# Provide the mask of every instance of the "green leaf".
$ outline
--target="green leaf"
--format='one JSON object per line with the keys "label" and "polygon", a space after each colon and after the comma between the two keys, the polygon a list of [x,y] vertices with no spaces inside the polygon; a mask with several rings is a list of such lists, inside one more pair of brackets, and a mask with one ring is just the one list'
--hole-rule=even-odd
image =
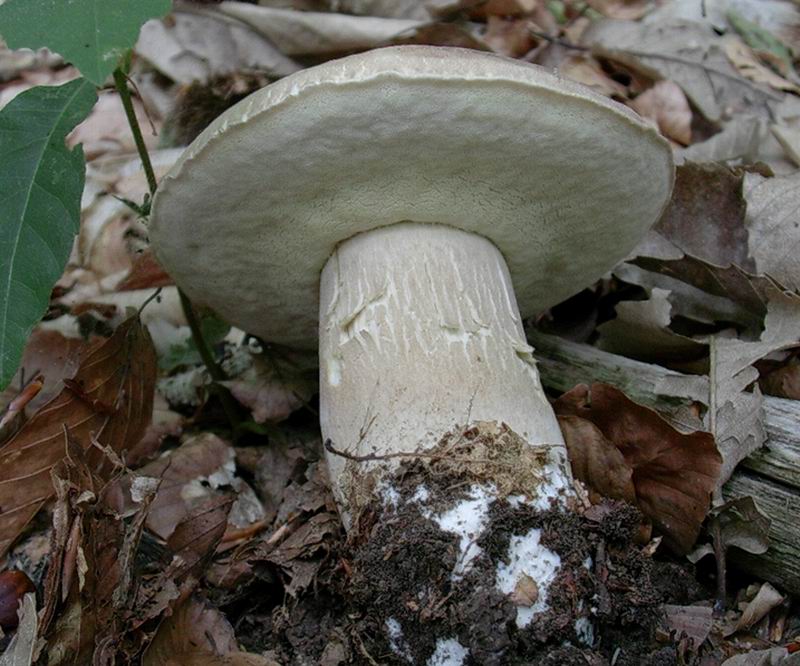
{"label": "green leaf", "polygon": [[61,86],[37,87],[22,93],[0,111],[0,390],[7,385],[19,364],[24,346],[32,328],[40,320],[47,308],[52,287],[63,272],[79,227],[81,197],[84,185],[84,156],[80,146],[71,151],[65,145],[66,135],[88,115],[96,100],[94,85],[84,79],[77,79]]}
{"label": "green leaf", "polygon": [[768,31],[757,24],[747,19],[736,11],[731,9],[727,12],[726,17],[731,26],[742,38],[744,42],[754,50],[770,54],[781,63],[782,67],[788,70],[792,64],[792,54],[788,47]]}
{"label": "green leaf", "polygon": [[142,24],[149,19],[162,16],[171,9],[171,0],[8,0],[0,6],[0,32],[10,48],[49,48],[77,67],[85,77],[98,86],[102,86],[107,78],[117,66],[122,55],[135,44]]}
{"label": "green leaf", "polygon": [[[159,360],[159,366],[162,370],[170,371],[182,366],[197,365],[202,364],[202,359],[193,340],[189,338],[184,343],[172,345],[166,353]],[[230,325],[212,313],[207,313],[200,316],[200,330],[203,338],[209,346],[213,347],[222,341],[231,329]]]}

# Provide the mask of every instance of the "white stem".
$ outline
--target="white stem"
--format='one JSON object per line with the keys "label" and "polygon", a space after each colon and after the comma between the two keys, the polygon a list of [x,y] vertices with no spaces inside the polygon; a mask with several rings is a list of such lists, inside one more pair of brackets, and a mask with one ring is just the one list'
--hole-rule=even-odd
{"label": "white stem", "polygon": [[[569,488],[570,480],[563,441],[558,424],[541,387],[532,349],[527,343],[505,260],[495,246],[483,237],[446,226],[408,222],[381,228],[356,236],[340,244],[323,269],[320,290],[320,406],[323,437],[330,438],[336,448],[355,455],[424,451],[434,446],[445,433],[477,421],[503,422],[532,445],[548,447],[550,459],[548,486]],[[356,509],[342,476],[349,461],[340,456],[328,454],[328,464],[336,495],[346,523]],[[374,474],[377,468],[390,468],[401,462],[397,458],[385,463],[358,464],[356,475]]]}

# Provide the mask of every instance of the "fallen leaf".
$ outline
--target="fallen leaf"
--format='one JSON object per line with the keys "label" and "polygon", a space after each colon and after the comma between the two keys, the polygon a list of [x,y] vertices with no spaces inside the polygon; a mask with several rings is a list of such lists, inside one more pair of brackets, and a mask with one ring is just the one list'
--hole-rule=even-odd
{"label": "fallen leaf", "polygon": [[749,252],[759,273],[768,274],[789,289],[800,290],[800,172],[792,175],[765,178],[757,174],[747,174],[744,183],[744,190],[747,201],[747,227],[749,235]]}
{"label": "fallen leaf", "polygon": [[217,76],[245,70],[260,70],[274,78],[286,76],[302,68],[288,56],[246,22],[227,18],[214,10],[196,6],[188,7],[175,7],[169,16],[162,20],[151,20],[143,25],[135,49],[136,53],[146,60],[162,74],[179,83],[188,84],[197,81],[204,83]]}
{"label": "fallen leaf", "polygon": [[648,299],[639,301],[623,301],[617,304],[615,309],[616,317],[597,326],[600,336],[597,346],[605,351],[623,355],[642,361],[664,364],[693,361],[707,355],[707,345],[672,331],[669,327],[672,321],[672,305],[669,298],[670,291],[659,288],[652,288]]}
{"label": "fallen leaf", "polygon": [[740,631],[749,629],[757,623],[784,601],[785,597],[781,594],[769,583],[766,582],[761,584],[758,592],[755,597],[750,601],[735,626],[735,631]]}
{"label": "fallen leaf", "polygon": [[19,625],[15,633],[0,657],[0,666],[31,666],[34,661],[34,656],[38,631],[38,625],[35,594],[29,593],[23,597],[19,610]]}
{"label": "fallen leaf", "polygon": [[620,499],[636,505],[636,492],[632,479],[633,471],[618,448],[604,436],[601,430],[592,422],[577,416],[557,416],[566,445],[573,475],[601,496],[613,499]]}
{"label": "fallen leaf", "polygon": [[727,56],[740,73],[745,77],[756,83],[767,85],[777,90],[800,93],[800,86],[777,74],[768,67],[759,62],[758,58],[751,48],[738,38],[732,37],[726,37],[723,42],[723,47]]}
{"label": "fallen leaf", "polygon": [[176,608],[173,612],[161,625],[142,659],[142,666],[167,666],[172,658],[181,663],[186,660],[180,656],[194,652],[203,655],[219,656],[238,651],[238,647],[233,629],[223,614],[196,596],[192,596]]}
{"label": "fallen leaf", "polygon": [[230,2],[218,6],[212,10],[220,15],[237,19],[252,27],[256,32],[265,37],[283,53],[290,56],[341,53],[372,48],[384,45],[401,34],[420,28],[424,23],[414,20],[346,15],[335,13],[307,12]]}
{"label": "fallen leaf", "polygon": [[147,249],[138,255],[133,264],[130,271],[125,279],[117,285],[117,290],[122,291],[145,289],[151,289],[173,285],[174,281],[158,263],[151,249]]}
{"label": "fallen leaf", "polygon": [[718,529],[720,545],[726,550],[731,547],[735,547],[752,554],[763,554],[769,548],[769,530],[771,522],[770,518],[760,511],[752,497],[748,496],[735,499],[713,509],[711,513],[711,526],[714,530]]}
{"label": "fallen leaf", "polygon": [[69,385],[35,414],[14,437],[0,448],[0,551],[5,552],[36,513],[53,494],[50,471],[64,456],[64,426],[80,442],[90,461],[100,468],[105,460],[100,452],[92,449],[92,439],[120,453],[136,444],[143,434],[151,416],[156,368],[154,351],[148,334],[135,315],[122,324],[110,339],[93,344],[81,358],[80,366]]}
{"label": "fallen leaf", "polygon": [[719,487],[727,481],[738,463],[762,445],[766,438],[763,422],[763,398],[756,384],[758,373],[753,364],[772,352],[796,346],[800,340],[800,297],[776,290],[771,293],[764,325],[764,330],[759,340],[753,342],[714,336],[710,338],[711,361],[710,368],[709,428],[713,434],[723,460],[719,478]]}
{"label": "fallen leaf", "polygon": [[721,460],[710,434],[706,432],[680,433],[654,411],[631,401],[619,390],[605,384],[593,384],[590,388],[583,384],[562,395],[554,404],[555,414],[578,416],[594,423],[608,440],[618,448],[633,471],[632,479],[639,508],[664,535],[666,544],[679,553],[686,553],[692,548],[709,507],[711,494],[717,483]]}
{"label": "fallen leaf", "polygon": [[763,650],[754,650],[745,654],[736,655],[723,662],[721,666],[798,666],[800,663],[800,658],[797,658],[797,652],[793,656],[786,648],[780,647]]}
{"label": "fallen leaf", "polygon": [[604,16],[612,19],[631,20],[637,20],[641,18],[651,10],[651,3],[646,0],[588,0],[587,3],[590,7]]}
{"label": "fallen leaf", "polygon": [[257,423],[276,422],[284,420],[294,411],[309,402],[317,389],[317,381],[316,360],[295,352],[273,349],[260,354],[253,354],[245,347],[240,347],[233,352],[233,357],[223,360],[223,367],[233,379],[220,383],[228,388],[236,399],[251,410],[253,420]]}
{"label": "fallen leaf", "polygon": [[632,68],[676,83],[704,116],[710,121],[719,121],[724,116],[751,110],[761,114],[763,102],[770,100],[777,101],[781,98],[777,92],[742,77],[733,66],[725,53],[723,39],[701,24],[679,20],[666,20],[655,24],[607,19],[595,23],[583,34],[583,43],[591,48],[593,55],[616,60]]}
{"label": "fallen leaf", "polygon": [[688,145],[691,141],[692,112],[684,94],[680,87],[671,81],[657,81],[653,87],[647,90],[633,100],[629,105],[644,117],[655,121],[663,135],[683,145]]}
{"label": "fallen leaf", "polygon": [[481,38],[497,53],[510,57],[520,57],[526,54],[536,45],[531,33],[529,19],[510,19],[497,16],[489,16],[486,29]]}
{"label": "fallen leaf", "polygon": [[688,162],[677,168],[674,190],[669,205],[655,227],[657,231],[682,251],[708,263],[720,266],[735,264],[741,268],[754,272],[756,267],[750,256],[748,245],[748,229],[745,223],[745,213],[748,205],[743,194],[745,172],[740,169],[733,169],[721,164],[699,164]]}
{"label": "fallen leaf", "polygon": [[744,42],[769,63],[775,66],[781,75],[786,76],[792,70],[792,52],[785,45],[770,32],[762,27],[757,23],[746,18],[732,7],[726,14],[727,21],[740,36]]}
{"label": "fallen leaf", "polygon": [[713,626],[713,609],[709,606],[680,606],[667,604],[663,606],[664,616],[664,622],[669,632],[675,631],[677,640],[684,636],[691,639],[695,648],[699,647],[707,638]]}
{"label": "fallen leaf", "polygon": [[610,97],[627,98],[627,89],[608,75],[597,60],[586,54],[571,54],[560,63],[559,68],[560,75],[587,86],[604,95]]}

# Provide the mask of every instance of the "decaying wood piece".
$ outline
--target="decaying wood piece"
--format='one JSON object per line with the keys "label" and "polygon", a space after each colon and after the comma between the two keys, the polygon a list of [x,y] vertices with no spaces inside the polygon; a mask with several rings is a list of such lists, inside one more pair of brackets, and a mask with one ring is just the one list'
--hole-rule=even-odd
{"label": "decaying wood piece", "polygon": [[[800,511],[800,401],[765,396],[764,415],[768,439],[766,445],[743,461],[723,490],[727,499],[750,495],[771,519],[770,548],[764,555],[754,556],[731,552],[732,559],[746,571],[777,584],[787,591],[796,594],[800,593]],[[707,398],[707,380],[605,352],[590,346],[535,332],[529,332],[529,340],[534,347],[542,382],[550,390],[567,391],[579,383],[605,382],[619,388],[635,401],[663,412],[673,412],[681,407]]]}

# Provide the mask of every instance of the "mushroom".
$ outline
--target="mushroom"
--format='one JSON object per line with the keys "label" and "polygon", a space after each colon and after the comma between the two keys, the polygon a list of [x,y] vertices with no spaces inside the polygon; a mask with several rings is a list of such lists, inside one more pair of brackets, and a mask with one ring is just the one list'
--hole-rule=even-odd
{"label": "mushroom", "polygon": [[293,74],[256,92],[223,114],[190,146],[160,186],[154,201],[150,233],[158,258],[193,301],[210,307],[229,321],[267,341],[320,350],[320,429],[332,445],[326,455],[332,486],[346,526],[351,526],[401,461],[431,450],[449,433],[472,424],[500,424],[547,458],[539,487],[526,491],[527,500],[541,506],[568,501],[573,486],[559,427],[540,384],[533,352],[525,337],[522,318],[557,303],[595,281],[626,256],[663,211],[671,193],[674,169],[669,145],[655,129],[625,107],[533,65],[467,49],[401,45],[334,60]]}

